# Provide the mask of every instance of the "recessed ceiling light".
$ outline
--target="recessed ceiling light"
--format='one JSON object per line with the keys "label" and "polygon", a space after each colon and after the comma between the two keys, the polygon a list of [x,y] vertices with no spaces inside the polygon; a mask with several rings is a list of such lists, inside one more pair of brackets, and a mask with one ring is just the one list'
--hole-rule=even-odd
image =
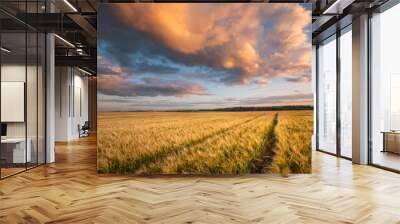
{"label": "recessed ceiling light", "polygon": [[342,14],[344,9],[346,8],[354,2],[356,0],[336,0],[325,10],[324,11],[322,14],[326,15],[331,14]]}
{"label": "recessed ceiling light", "polygon": [[68,0],[64,0],[64,3],[68,5],[74,12],[78,12],[78,11]]}
{"label": "recessed ceiling light", "polygon": [[56,34],[53,35],[68,45],[73,48],[75,48],[75,45],[74,45],[70,42],[60,36]]}
{"label": "recessed ceiling light", "polygon": [[79,70],[85,74],[89,75],[90,76],[93,74],[89,72],[78,67],[78,71]]}
{"label": "recessed ceiling light", "polygon": [[11,52],[12,51],[4,47],[1,47],[1,51],[8,53],[9,53]]}

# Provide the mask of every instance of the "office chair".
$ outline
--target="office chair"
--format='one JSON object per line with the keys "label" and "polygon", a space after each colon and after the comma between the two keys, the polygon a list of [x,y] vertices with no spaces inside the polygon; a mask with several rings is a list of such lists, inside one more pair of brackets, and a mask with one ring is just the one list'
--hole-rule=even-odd
{"label": "office chair", "polygon": [[89,121],[85,121],[84,125],[81,128],[79,124],[78,126],[79,132],[79,138],[84,137],[90,136],[89,135],[90,126]]}

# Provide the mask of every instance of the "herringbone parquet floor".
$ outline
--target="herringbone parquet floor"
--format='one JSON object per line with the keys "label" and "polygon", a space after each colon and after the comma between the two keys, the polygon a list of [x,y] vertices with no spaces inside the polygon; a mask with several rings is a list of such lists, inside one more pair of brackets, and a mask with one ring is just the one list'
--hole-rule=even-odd
{"label": "herringbone parquet floor", "polygon": [[96,159],[95,138],[82,141],[57,145],[57,163],[40,167],[22,174],[0,181],[0,223],[210,223],[360,223],[400,223],[400,175],[371,167],[354,165],[348,161],[320,153],[313,153],[313,175],[292,175],[286,178],[275,175],[253,175],[237,177],[157,177],[99,176],[96,172]]}

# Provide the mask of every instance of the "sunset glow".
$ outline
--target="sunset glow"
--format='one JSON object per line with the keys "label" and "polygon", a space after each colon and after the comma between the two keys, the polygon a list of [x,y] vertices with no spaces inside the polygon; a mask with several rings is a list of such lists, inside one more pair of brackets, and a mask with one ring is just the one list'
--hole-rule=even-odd
{"label": "sunset glow", "polygon": [[199,109],[244,106],[307,105],[313,104],[310,84],[311,70],[310,12],[308,5],[296,4],[267,4],[263,3],[245,4],[226,3],[222,4],[163,4],[142,3],[138,4],[102,4],[99,9],[98,71],[99,109],[103,111]]}

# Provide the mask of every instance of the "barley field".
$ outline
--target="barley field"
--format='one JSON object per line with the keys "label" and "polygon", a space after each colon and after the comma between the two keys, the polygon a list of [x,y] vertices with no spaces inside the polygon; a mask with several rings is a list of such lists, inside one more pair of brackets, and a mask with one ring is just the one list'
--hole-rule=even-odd
{"label": "barley field", "polygon": [[310,173],[311,164],[312,111],[283,111],[275,112],[257,111],[255,112],[100,112],[98,118],[98,172],[103,173],[140,174],[236,174],[277,172],[286,175],[290,173]]}

